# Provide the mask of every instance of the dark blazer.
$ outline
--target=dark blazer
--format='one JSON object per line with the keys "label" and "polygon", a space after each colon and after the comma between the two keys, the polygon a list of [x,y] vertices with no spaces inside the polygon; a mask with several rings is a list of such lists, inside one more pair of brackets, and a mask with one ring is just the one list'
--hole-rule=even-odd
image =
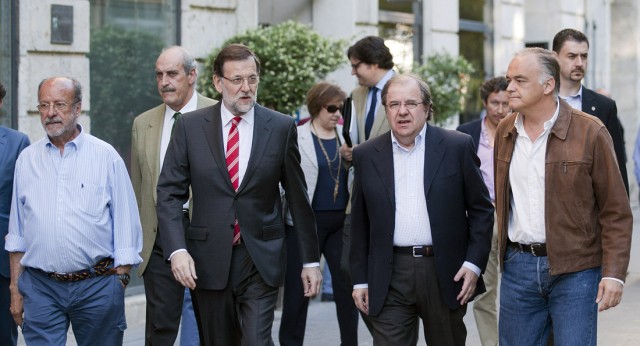
{"label": "dark blazer", "polygon": [[[300,165],[300,155],[297,144],[296,125],[292,118],[257,105],[255,107],[253,142],[246,172],[237,192],[233,189],[226,166],[222,131],[221,102],[216,105],[197,110],[186,114],[177,122],[159,179],[157,193],[157,210],[159,225],[159,235],[164,248],[164,254],[167,258],[177,249],[186,248],[194,260],[198,278],[197,287],[207,289],[222,289],[227,285],[232,251],[233,225],[237,214],[243,242],[257,269],[266,283],[272,286],[279,286],[283,282],[286,260],[285,231],[279,187],[281,182],[290,206],[290,211],[298,233],[300,255],[303,263],[320,262],[314,215],[307,196],[305,180]],[[182,224],[182,206],[188,199],[190,186],[192,190],[192,213],[191,224],[185,235]]]}
{"label": "dark blazer", "polygon": [[595,116],[601,120],[607,129],[613,141],[616,156],[627,194],[629,193],[629,187],[628,176],[626,166],[626,154],[623,129],[617,115],[617,107],[615,101],[605,96],[583,87],[582,92],[582,111]]}
{"label": "dark blazer", "polygon": [[9,258],[8,253],[5,249],[5,237],[8,231],[8,225],[12,194],[15,163],[21,151],[30,144],[28,137],[24,134],[8,128],[0,126],[0,247],[0,275],[10,279],[9,262]]}
{"label": "dark blazer", "polygon": [[[437,276],[444,302],[453,310],[460,306],[456,298],[462,287],[462,280],[456,284],[452,279],[466,260],[485,270],[490,250],[493,224],[493,207],[479,168],[479,160],[475,152],[472,140],[468,135],[428,125],[425,146],[424,187],[432,234]],[[375,317],[382,309],[392,275],[393,241],[395,217],[394,164],[390,131],[354,148],[353,157],[355,176],[352,204],[351,272],[354,284],[369,283],[369,313]],[[481,276],[476,288],[476,294],[486,291]]]}
{"label": "dark blazer", "polygon": [[472,138],[475,146],[476,152],[478,151],[482,122],[484,118],[479,119],[475,120],[459,125],[456,130],[463,133],[469,134]]}

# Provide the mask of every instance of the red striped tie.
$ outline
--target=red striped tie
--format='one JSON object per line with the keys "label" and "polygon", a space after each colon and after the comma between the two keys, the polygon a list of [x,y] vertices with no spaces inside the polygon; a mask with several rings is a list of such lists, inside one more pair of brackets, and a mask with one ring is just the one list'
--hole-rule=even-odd
{"label": "red striped tie", "polygon": [[[226,163],[233,188],[237,191],[239,186],[239,134],[237,126],[242,119],[241,117],[235,117],[231,120],[232,124],[228,135],[226,155]],[[234,227],[234,231],[233,244],[236,245],[240,243],[240,230],[237,218],[236,216]]]}

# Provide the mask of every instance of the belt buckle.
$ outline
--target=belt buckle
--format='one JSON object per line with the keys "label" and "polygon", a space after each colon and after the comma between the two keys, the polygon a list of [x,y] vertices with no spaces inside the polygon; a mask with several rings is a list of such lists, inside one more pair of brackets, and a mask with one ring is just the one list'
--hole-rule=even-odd
{"label": "belt buckle", "polygon": [[539,257],[539,256],[536,252],[536,248],[541,248],[541,245],[539,244],[532,244],[530,245],[531,253],[534,257]]}
{"label": "belt buckle", "polygon": [[424,247],[422,246],[413,246],[412,249],[412,253],[413,257],[424,257],[423,255],[417,254],[416,253],[416,249],[421,249]]}

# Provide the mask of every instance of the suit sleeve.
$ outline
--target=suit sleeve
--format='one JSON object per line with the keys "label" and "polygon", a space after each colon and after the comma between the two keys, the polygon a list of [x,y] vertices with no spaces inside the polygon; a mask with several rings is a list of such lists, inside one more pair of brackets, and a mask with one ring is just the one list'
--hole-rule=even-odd
{"label": "suit sleeve", "polygon": [[138,137],[137,133],[138,119],[134,119],[132,129],[131,152],[131,157],[130,170],[131,180],[138,207],[141,208],[141,187],[142,181],[141,170],[139,162],[138,153],[138,146],[137,148]]}
{"label": "suit sleeve", "polygon": [[469,241],[465,260],[474,264],[484,271],[487,263],[491,247],[491,241],[493,233],[494,217],[494,208],[491,202],[489,193],[483,179],[482,174],[479,168],[480,161],[475,152],[475,147],[470,136],[465,145],[463,158],[464,188],[465,204],[469,228]]}
{"label": "suit sleeve", "polygon": [[627,195],[629,194],[629,187],[628,176],[626,166],[626,154],[623,131],[621,124],[617,115],[617,107],[615,101],[611,101],[614,102],[607,118],[607,122],[605,125],[612,139],[616,157]]}
{"label": "suit sleeve", "polygon": [[361,166],[361,160],[358,149],[355,148],[353,157],[354,177],[353,188],[351,198],[352,207],[351,212],[351,226],[350,253],[349,261],[350,265],[350,271],[352,278],[353,285],[368,283],[367,277],[368,269],[369,229],[370,231],[367,209],[363,193],[362,182],[362,176],[358,173],[363,170]]}
{"label": "suit sleeve", "polygon": [[315,217],[307,195],[307,189],[303,171],[300,165],[301,158],[298,146],[297,133],[295,123],[291,120],[287,136],[285,147],[285,157],[283,169],[283,178],[281,182],[289,206],[289,210],[298,236],[300,255],[302,263],[312,263],[319,262],[320,258],[316,227]]}
{"label": "suit sleeve", "polygon": [[182,207],[189,197],[190,180],[191,182],[186,129],[184,123],[183,118],[179,118],[177,122],[169,145],[166,153],[165,158],[158,182],[157,193],[158,236],[160,236],[160,240],[163,247],[164,257],[167,258],[176,250],[181,249],[186,249],[186,244],[183,224],[182,221]]}

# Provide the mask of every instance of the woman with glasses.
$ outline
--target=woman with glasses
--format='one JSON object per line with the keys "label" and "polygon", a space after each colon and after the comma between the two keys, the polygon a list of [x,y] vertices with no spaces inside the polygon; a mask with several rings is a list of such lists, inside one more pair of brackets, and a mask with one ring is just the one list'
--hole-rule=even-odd
{"label": "woman with glasses", "polygon": [[[309,198],[315,213],[319,247],[331,272],[334,299],[336,307],[342,345],[357,345],[357,335],[358,313],[351,296],[352,289],[340,269],[342,249],[342,231],[349,194],[347,184],[347,171],[344,160],[339,153],[339,149],[343,142],[342,128],[338,123],[341,117],[341,111],[346,94],[339,86],[326,82],[318,82],[306,94],[306,103],[310,114],[311,120],[298,127],[298,141],[301,157],[301,166],[304,172]],[[297,240],[291,226],[287,226],[287,266],[284,296],[279,339],[281,345],[303,345],[304,339],[308,304],[310,300],[301,294],[303,289],[300,272],[302,264],[297,251]],[[287,224],[292,225],[290,218]]]}

